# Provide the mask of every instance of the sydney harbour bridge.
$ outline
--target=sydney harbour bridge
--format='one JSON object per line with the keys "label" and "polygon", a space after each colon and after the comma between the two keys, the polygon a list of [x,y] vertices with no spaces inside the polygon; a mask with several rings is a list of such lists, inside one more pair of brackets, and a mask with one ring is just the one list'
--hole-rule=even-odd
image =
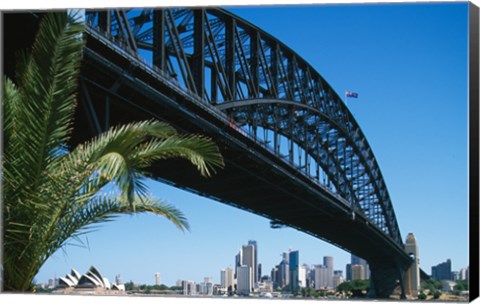
{"label": "sydney harbour bridge", "polygon": [[273,226],[289,226],[319,238],[368,261],[371,272],[370,297],[387,298],[397,286],[405,287],[405,272],[413,261],[405,251],[391,199],[374,154],[360,127],[337,93],[315,69],[292,49],[254,25],[220,8],[143,8],[130,9],[85,10],[86,42],[79,85],[79,106],[77,111],[75,141],[82,142],[116,124],[155,118],[166,121],[181,131],[207,135],[216,142],[225,160],[225,168],[208,179],[202,178],[184,161],[160,162],[151,169],[154,177],[175,186],[248,211],[270,219]]}

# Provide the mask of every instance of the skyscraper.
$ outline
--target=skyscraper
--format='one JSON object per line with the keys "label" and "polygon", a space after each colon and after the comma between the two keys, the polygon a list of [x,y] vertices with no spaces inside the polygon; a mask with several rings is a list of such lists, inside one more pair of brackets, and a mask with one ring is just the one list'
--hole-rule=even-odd
{"label": "skyscraper", "polygon": [[246,265],[241,265],[243,266],[238,267],[237,288],[237,294],[244,295],[249,295],[253,288],[253,272],[251,267]]}
{"label": "skyscraper", "polygon": [[437,280],[450,280],[452,279],[451,274],[451,260],[447,258],[447,261],[445,262],[432,267],[432,277]]}
{"label": "skyscraper", "polygon": [[213,295],[213,281],[211,277],[205,277],[203,283],[202,281],[199,285],[199,292],[200,294],[209,295],[209,296]]}
{"label": "skyscraper", "polygon": [[351,281],[352,279],[352,272],[351,270],[352,264],[347,264],[346,267],[346,279],[347,281]]}
{"label": "skyscraper", "polygon": [[290,292],[294,292],[299,290],[299,252],[297,251],[291,251],[289,255],[289,261],[290,281]]}
{"label": "skyscraper", "polygon": [[278,288],[280,284],[279,285],[278,272],[279,274],[278,266],[276,266],[272,268],[271,273],[271,278],[273,282],[273,287],[274,289]]}
{"label": "skyscraper", "polygon": [[181,283],[183,290],[183,295],[196,295],[196,285],[194,281],[186,280],[182,280]]}
{"label": "skyscraper", "polygon": [[314,288],[315,286],[315,267],[309,268],[307,266],[307,287],[311,287]]}
{"label": "skyscraper", "polygon": [[250,244],[242,246],[242,266],[248,266],[252,269],[251,276],[251,281],[253,285],[255,281],[253,270],[254,272],[255,266],[254,268],[255,262],[255,249],[254,245]]}
{"label": "skyscraper", "polygon": [[333,288],[334,262],[333,257],[327,256],[325,256],[324,259],[324,264],[326,267],[328,271],[327,276],[327,286],[331,288]]}
{"label": "skyscraper", "polygon": [[258,256],[258,245],[256,241],[254,240],[249,240],[248,245],[252,245],[254,248],[254,264],[252,268],[253,269],[254,283],[258,283],[259,279]]}
{"label": "skyscraper", "polygon": [[[364,270],[364,274],[363,275],[364,279],[369,279],[370,277],[370,271],[369,266],[366,260],[363,259],[352,254],[351,257],[351,265],[362,265]],[[351,278],[349,278],[349,274],[347,269],[347,280],[351,280]]]}
{"label": "skyscraper", "polygon": [[158,272],[156,273],[155,274],[155,285],[160,285],[160,273]]}
{"label": "skyscraper", "polygon": [[257,273],[258,271],[258,276],[257,281],[261,281],[262,275],[262,264],[257,262],[258,268]]}
{"label": "skyscraper", "polygon": [[303,266],[299,266],[298,278],[299,286],[300,288],[304,288],[307,287],[307,271],[308,267],[305,265],[301,265]]}
{"label": "skyscraper", "polygon": [[235,268],[235,273],[234,277],[237,278],[238,276],[238,266],[239,268],[242,264],[242,251],[240,251],[235,257],[235,265],[234,270]]}
{"label": "skyscraper", "polygon": [[233,291],[234,285],[234,276],[233,271],[231,268],[221,269],[221,287],[225,289],[227,291]]}
{"label": "skyscraper", "polygon": [[282,259],[282,260],[278,266],[277,279],[278,287],[283,288],[289,285],[290,276],[289,271],[289,266],[288,262],[284,259]]}
{"label": "skyscraper", "polygon": [[327,289],[328,285],[328,268],[324,265],[315,265],[315,289],[318,290],[322,290]]}
{"label": "skyscraper", "polygon": [[417,242],[415,237],[413,233],[409,233],[406,238],[405,249],[406,253],[410,255],[413,260],[413,262],[410,267],[407,271],[406,276],[406,294],[410,296],[416,298],[420,291],[421,286],[420,281],[419,252]]}
{"label": "skyscraper", "polygon": [[352,280],[365,280],[365,273],[364,266],[362,265],[356,264],[351,266],[351,272]]}

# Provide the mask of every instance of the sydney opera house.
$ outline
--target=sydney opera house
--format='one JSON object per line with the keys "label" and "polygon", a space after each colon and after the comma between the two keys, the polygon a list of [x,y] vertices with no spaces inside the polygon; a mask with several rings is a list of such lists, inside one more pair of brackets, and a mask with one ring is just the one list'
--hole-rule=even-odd
{"label": "sydney opera house", "polygon": [[107,278],[102,276],[96,267],[92,266],[85,274],[81,275],[76,269],[72,269],[70,273],[65,276],[60,278],[57,286],[56,293],[78,293],[101,294],[120,294],[125,293],[125,286],[122,284],[111,284]]}

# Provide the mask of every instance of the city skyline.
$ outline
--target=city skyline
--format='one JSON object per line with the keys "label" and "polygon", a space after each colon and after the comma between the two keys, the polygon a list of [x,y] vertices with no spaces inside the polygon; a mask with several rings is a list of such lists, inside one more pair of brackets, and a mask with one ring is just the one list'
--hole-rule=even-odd
{"label": "city skyline", "polygon": [[[360,98],[346,102],[366,136],[379,163],[393,201],[403,240],[410,231],[417,235],[420,251],[420,267],[428,273],[433,266],[450,257],[457,270],[468,266],[467,129],[466,64],[466,4],[420,5],[388,5],[306,6],[255,8],[227,8],[278,38],[302,56],[317,69],[340,95],[347,90],[358,92]],[[91,249],[68,247],[65,255],[59,251],[41,270],[36,280],[43,281],[54,275],[59,276],[72,267],[86,269],[93,264],[101,268],[111,279],[119,272],[126,281],[146,281],[153,275],[146,272],[146,268],[161,272],[166,283],[191,275],[196,282],[209,275],[219,280],[219,270],[226,267],[234,268],[234,261],[226,256],[246,240],[257,240],[262,249],[258,254],[263,268],[268,272],[277,261],[270,257],[289,248],[300,250],[307,264],[320,263],[321,256],[332,256],[345,266],[350,259],[349,253],[290,228],[270,230],[269,221],[252,214],[155,182],[148,182],[152,193],[171,202],[184,212],[191,223],[192,232],[182,234],[164,220],[147,215],[121,216],[116,221],[105,224],[83,240]],[[437,239],[439,235],[447,239],[455,239],[457,246],[446,251]],[[295,28],[281,23],[286,17],[295,19]],[[321,43],[310,38],[319,36],[316,29],[325,29],[320,36]],[[202,265],[191,258],[191,252],[195,252]],[[397,39],[393,41],[386,38],[393,31]],[[438,130],[439,125],[449,127]],[[130,265],[120,265],[127,260]],[[132,251],[129,247],[142,249]]]}
{"label": "city skyline", "polygon": [[[315,277],[314,281],[320,280],[324,285],[314,284],[315,288],[320,289],[324,287],[335,287],[339,284],[334,284],[335,275],[339,274],[345,281],[369,279],[370,275],[368,264],[366,261],[352,254],[349,264],[339,266],[335,266],[335,257],[329,256],[323,256],[317,263],[309,264],[302,262],[300,258],[301,254],[298,250],[289,249],[280,254],[282,260],[278,263],[273,263],[273,266],[266,276],[275,283],[274,279],[271,274],[275,271],[279,269],[284,261],[288,269],[285,275],[287,279],[285,284],[278,287],[293,288],[298,288],[291,284],[293,278],[297,278],[299,283],[302,281],[299,270],[303,269],[305,277],[308,280],[309,271],[313,271]],[[161,271],[156,271],[152,273],[152,282],[140,282],[128,281],[135,284],[179,286],[179,282],[201,283],[209,281],[214,284],[225,286],[232,285],[232,282],[237,282],[238,277],[234,278],[235,270],[230,267],[226,267],[218,270],[220,279],[217,281],[210,275],[206,275],[202,276],[202,280],[195,280],[190,278],[177,278],[174,284],[164,284],[161,280]],[[451,259],[447,258],[445,262],[441,262],[431,268],[431,277],[438,280],[464,280],[468,277],[469,265],[458,269],[451,268]],[[248,273],[249,278],[247,284],[253,288],[257,282],[253,282],[253,267],[249,264],[256,265],[261,264],[261,261],[254,258],[256,251],[252,251],[252,242],[257,243],[255,240],[249,240],[247,245],[243,245],[238,253],[233,259],[237,259],[239,255],[242,261],[238,267],[241,268],[240,272]],[[412,238],[412,234],[408,234],[406,242],[406,252],[412,251],[408,244]],[[114,282],[118,285],[122,283],[121,274],[116,274]],[[291,270],[292,260],[295,260],[294,264],[298,267],[297,272],[293,275]],[[61,277],[53,277],[44,282],[36,282],[40,284],[48,282],[48,285],[52,285],[52,279],[58,279]],[[413,252],[418,252],[418,247],[413,247]],[[243,258],[245,251],[247,258]],[[278,276],[282,276],[280,271]],[[458,278],[453,277],[457,274]],[[419,287],[416,291],[420,291]],[[244,276],[248,274],[241,274]]]}

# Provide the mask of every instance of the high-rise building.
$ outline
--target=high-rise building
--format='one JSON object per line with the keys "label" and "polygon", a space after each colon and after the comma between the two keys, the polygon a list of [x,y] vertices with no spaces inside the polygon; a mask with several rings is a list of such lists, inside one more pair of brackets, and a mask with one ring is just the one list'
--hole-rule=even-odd
{"label": "high-rise building", "polygon": [[323,290],[328,289],[328,268],[324,265],[315,265],[315,289],[318,290]]}
{"label": "high-rise building", "polygon": [[[364,270],[364,274],[363,275],[365,279],[369,279],[370,277],[370,270],[367,261],[359,257],[352,254],[351,257],[351,265],[362,265]],[[348,269],[347,272],[347,280],[352,280],[351,276],[351,272],[350,274],[350,278],[349,276]]]}
{"label": "high-rise building", "polygon": [[298,283],[300,288],[304,288],[307,287],[307,266],[305,265],[301,265],[300,267],[299,265],[298,278]]}
{"label": "high-rise building", "polygon": [[289,285],[290,277],[289,265],[287,261],[283,259],[278,266],[277,279],[277,283],[279,288],[284,288],[288,286]]}
{"label": "high-rise building", "polygon": [[289,255],[289,262],[290,282],[290,290],[291,292],[295,292],[299,290],[299,252],[297,251],[291,251]]}
{"label": "high-rise building", "polygon": [[233,291],[234,287],[234,276],[233,271],[231,268],[221,269],[221,287],[225,289],[227,291]]}
{"label": "high-rise building", "polygon": [[186,280],[182,280],[181,282],[183,290],[183,295],[195,295],[197,294],[196,289],[197,291],[196,285],[194,281]]}
{"label": "high-rise building", "polygon": [[351,257],[351,264],[354,265],[361,265],[362,263],[362,259],[359,257],[352,254]]}
{"label": "high-rise building", "polygon": [[351,265],[351,270],[352,280],[365,280],[365,270],[363,265],[359,265],[358,264],[354,265]]}
{"label": "high-rise building", "polygon": [[258,268],[258,281],[261,281],[262,275],[262,264],[257,262]]}
{"label": "high-rise building", "polygon": [[308,265],[304,264],[307,268],[307,287],[315,288],[315,268],[309,268]]}
{"label": "high-rise building", "polygon": [[241,266],[242,264],[242,251],[240,251],[235,257],[235,273],[234,277],[237,278],[237,268]]}
{"label": "high-rise building", "polygon": [[237,288],[237,294],[242,295],[246,295],[250,294],[251,291],[252,293],[253,285],[253,276],[252,272],[253,272],[251,267],[246,265],[241,265],[243,266],[238,267]]}
{"label": "high-rise building", "polygon": [[336,270],[335,272],[334,270],[333,281],[333,288],[336,289],[338,285],[339,285],[344,282],[343,272],[340,270]]}
{"label": "high-rise building", "polygon": [[450,280],[452,279],[451,270],[451,260],[447,258],[447,261],[432,267],[432,278],[439,281],[444,280]]}
{"label": "high-rise building", "polygon": [[278,270],[278,265],[274,267],[273,267],[271,271],[271,279],[273,283],[273,288],[275,289],[279,287]]}
{"label": "high-rise building", "polygon": [[460,271],[460,280],[468,280],[468,275],[467,277],[468,269],[469,268],[462,268]]}
{"label": "high-rise building", "polygon": [[252,276],[251,281],[253,285],[255,282],[255,277],[253,271],[254,271],[256,262],[255,261],[255,249],[254,245],[251,244],[242,246],[242,266],[248,266],[252,269],[251,276]]}
{"label": "high-rise building", "polygon": [[212,278],[210,277],[206,277],[203,279],[205,280],[196,286],[198,287],[197,292],[198,294],[209,295],[209,296],[213,295],[213,285]]}
{"label": "high-rise building", "polygon": [[334,261],[333,257],[329,256],[324,256],[324,264],[327,268],[331,268],[332,269],[332,273],[333,275]]}
{"label": "high-rise building", "polygon": [[351,268],[352,264],[347,264],[346,267],[346,279],[347,281],[351,281],[352,280],[352,276],[351,273],[352,275]]}
{"label": "high-rise building", "polygon": [[409,233],[406,238],[405,249],[406,253],[413,259],[413,262],[409,268],[406,273],[406,295],[415,298],[417,297],[421,290],[420,272],[419,261],[419,250],[416,239],[413,233]]}
{"label": "high-rise building", "polygon": [[328,270],[327,281],[327,285],[329,288],[333,288],[333,284],[334,266],[333,257],[329,256],[325,256],[324,259],[324,266],[326,266]]}
{"label": "high-rise building", "polygon": [[254,264],[252,268],[253,269],[254,283],[258,283],[260,277],[259,277],[258,258],[258,246],[257,241],[253,240],[249,240],[248,245],[252,245],[254,248]]}
{"label": "high-rise building", "polygon": [[160,273],[158,272],[154,274],[155,278],[155,285],[160,285]]}

